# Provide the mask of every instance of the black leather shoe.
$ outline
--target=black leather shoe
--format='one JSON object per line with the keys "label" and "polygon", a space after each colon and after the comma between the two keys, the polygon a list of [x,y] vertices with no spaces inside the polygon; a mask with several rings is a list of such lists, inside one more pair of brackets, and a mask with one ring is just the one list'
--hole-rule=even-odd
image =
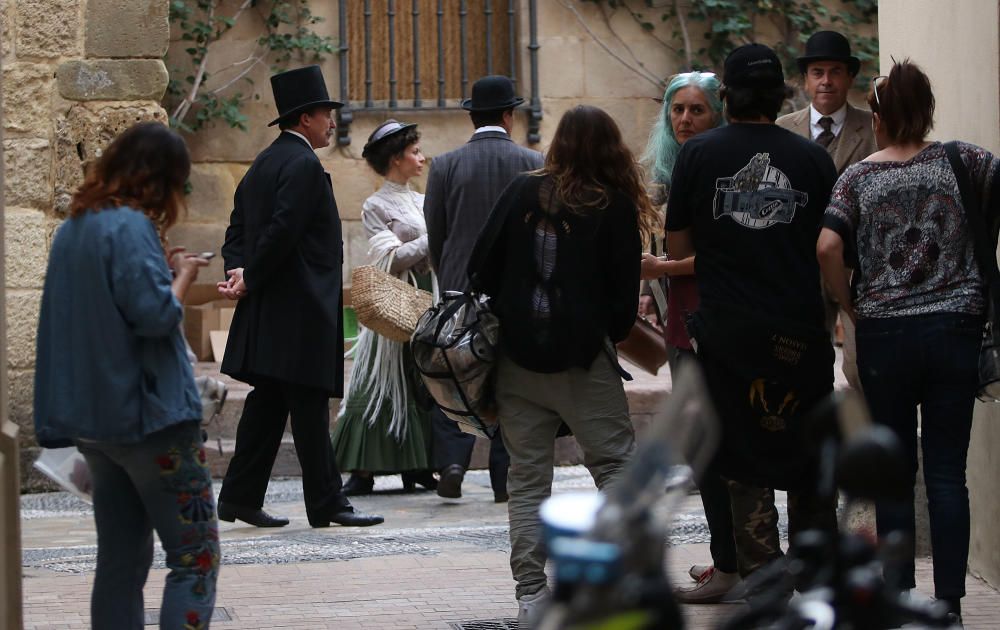
{"label": "black leather shoe", "polygon": [[282,517],[277,517],[270,515],[262,509],[258,508],[252,508],[228,504],[220,501],[217,506],[217,515],[220,521],[232,522],[239,520],[254,526],[262,528],[266,528],[283,527],[289,524],[289,519]]}
{"label": "black leather shoe", "polygon": [[437,494],[442,497],[447,498],[459,498],[462,496],[461,489],[461,485],[464,478],[465,470],[461,465],[455,464],[451,464],[443,469],[440,474],[440,479],[437,486]]}
{"label": "black leather shoe", "polygon": [[377,515],[372,515],[347,509],[342,511],[320,516],[309,516],[308,520],[311,527],[318,528],[329,527],[331,523],[335,523],[345,526],[366,527],[380,524],[384,522],[384,517]]}
{"label": "black leather shoe", "polygon": [[409,492],[415,491],[418,484],[427,490],[436,490],[438,483],[431,471],[421,471],[419,472],[405,472],[401,474],[404,491]]}
{"label": "black leather shoe", "polygon": [[374,477],[367,477],[352,473],[349,479],[344,485],[342,489],[343,494],[347,496],[360,496],[372,493],[374,485]]}

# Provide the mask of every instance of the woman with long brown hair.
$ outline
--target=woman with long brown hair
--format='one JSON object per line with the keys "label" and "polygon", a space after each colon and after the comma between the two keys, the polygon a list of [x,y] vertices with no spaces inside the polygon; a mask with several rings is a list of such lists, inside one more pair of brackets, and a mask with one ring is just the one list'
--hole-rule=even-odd
{"label": "woman with long brown hair", "polygon": [[555,438],[562,421],[572,430],[598,487],[604,489],[615,478],[634,449],[634,436],[621,377],[628,375],[619,366],[614,344],[627,336],[637,313],[642,244],[657,228],[658,216],[648,200],[640,171],[614,120],[600,108],[580,105],[563,114],[541,170],[517,177],[502,194],[480,236],[469,270],[474,286],[490,296],[502,329],[496,388],[499,421],[511,461],[508,481],[511,563],[519,606],[519,627],[531,628],[548,594],[544,569],[546,557],[539,531],[538,507],[551,493]]}
{"label": "woman with long brown hair", "polygon": [[160,615],[161,629],[208,628],[213,611],[220,554],[215,506],[200,427],[202,409],[180,327],[183,295],[207,261],[176,248],[165,252],[165,232],[175,223],[183,207],[183,192],[191,164],[183,139],[160,123],[136,124],[116,138],[93,165],[73,199],[69,218],[56,232],[51,249],[42,300],[37,342],[34,409],[36,436],[44,447],[78,446],[91,471],[98,550],[91,609],[92,627],[140,630],[143,626],[143,587],[153,558],[153,530],[159,535],[168,569]]}

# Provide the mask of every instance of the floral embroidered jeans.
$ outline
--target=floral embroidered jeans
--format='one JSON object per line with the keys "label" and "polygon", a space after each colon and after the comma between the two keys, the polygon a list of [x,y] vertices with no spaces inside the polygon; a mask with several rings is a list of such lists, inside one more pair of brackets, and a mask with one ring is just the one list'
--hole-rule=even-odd
{"label": "floral embroidered jeans", "polygon": [[91,602],[92,627],[96,630],[141,630],[143,626],[143,590],[153,558],[153,530],[157,532],[166,556],[167,575],[160,615],[160,630],[203,630],[209,627],[215,601],[220,552],[215,504],[199,422],[184,422],[150,435],[138,443],[124,444],[79,440],[78,445],[90,468],[93,481],[94,510],[98,541],[97,567]]}

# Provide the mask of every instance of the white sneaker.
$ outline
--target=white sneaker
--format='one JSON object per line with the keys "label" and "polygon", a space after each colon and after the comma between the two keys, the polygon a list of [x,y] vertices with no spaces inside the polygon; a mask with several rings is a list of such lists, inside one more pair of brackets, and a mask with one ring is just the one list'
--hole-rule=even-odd
{"label": "white sneaker", "polygon": [[710,564],[703,565],[697,564],[691,566],[687,574],[696,582],[701,581],[702,577],[710,571],[714,566]]}
{"label": "white sneaker", "polygon": [[540,590],[534,593],[521,596],[518,600],[519,609],[517,621],[519,630],[529,630],[536,627],[542,619],[542,616],[547,608],[551,599],[551,592],[547,586],[543,586]]}
{"label": "white sneaker", "polygon": [[729,593],[742,583],[739,573],[725,573],[713,567],[704,573],[696,585],[689,587],[676,588],[674,593],[677,600],[682,603],[693,604],[707,604],[731,601],[734,597]]}

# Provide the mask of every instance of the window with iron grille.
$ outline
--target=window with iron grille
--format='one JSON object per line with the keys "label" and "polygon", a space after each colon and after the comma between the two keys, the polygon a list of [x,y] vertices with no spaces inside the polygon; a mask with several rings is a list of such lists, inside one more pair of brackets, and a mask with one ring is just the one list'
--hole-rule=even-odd
{"label": "window with iron grille", "polygon": [[[537,97],[537,65],[536,0],[339,0],[341,98],[347,105],[338,112],[338,144],[350,144],[349,130],[353,111],[399,111],[457,109],[476,78],[489,74],[505,74],[514,81],[518,93],[523,95],[530,90],[529,142],[538,142],[541,107]],[[518,17],[522,5],[529,9],[530,39],[529,47],[531,61],[528,81],[522,81],[519,69]]]}

